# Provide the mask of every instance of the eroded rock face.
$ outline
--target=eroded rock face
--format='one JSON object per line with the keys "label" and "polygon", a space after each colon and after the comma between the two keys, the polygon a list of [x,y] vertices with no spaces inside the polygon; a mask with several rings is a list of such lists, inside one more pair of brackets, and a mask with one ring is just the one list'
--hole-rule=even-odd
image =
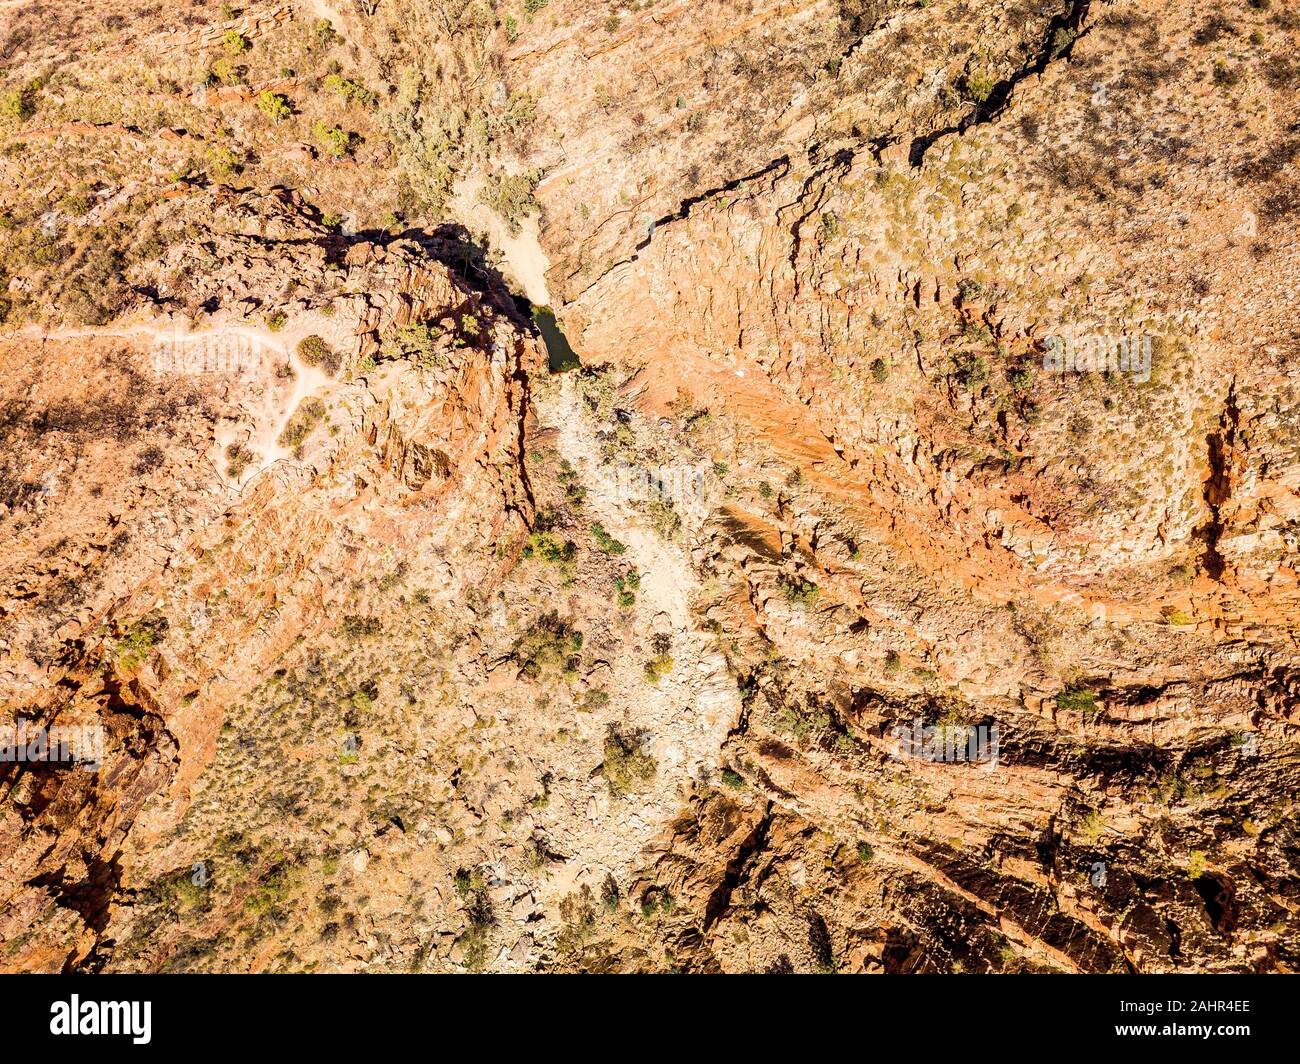
{"label": "eroded rock face", "polygon": [[[12,320],[0,341],[0,725],[100,729],[100,767],[0,762],[0,969],[140,971],[1290,971],[1296,969],[1297,484],[1296,18],[1261,5],[1227,15],[1209,1],[657,4],[615,13],[573,0],[506,14],[394,3],[320,19],[286,6],[111,42],[115,55],[152,56],[176,86],[126,79],[128,104],[176,108],[182,123],[106,113],[83,86],[56,83],[7,141],[0,169],[30,191],[48,151],[148,159],[141,172],[90,193],[1,202],[30,261],[3,265]],[[584,366],[554,375],[514,285],[548,298]],[[17,34],[2,44],[22,72],[61,46]],[[126,241],[105,266],[93,242]]]}
{"label": "eroded rock face", "polygon": [[[481,557],[533,518],[522,458],[526,376],[542,356],[506,297],[476,287],[437,259],[439,244],[350,245],[331,290],[284,301],[266,298],[265,268],[309,288],[336,251],[291,199],[208,196],[213,252],[238,268],[196,296],[223,308],[192,324],[145,306],[113,329],[30,334],[8,341],[6,567],[3,698],[10,717],[34,728],[102,727],[106,743],[99,769],[6,764],[6,927],[14,967],[99,967],[107,959],[98,951],[132,873],[133,857],[175,821],[211,760],[228,702],[263,681],[287,649],[324,630],[368,626],[367,618],[342,616],[344,576],[395,554],[432,573],[446,596],[493,579],[496,562],[449,564],[436,555]],[[379,338],[420,345],[419,357],[397,357]],[[174,249],[165,265],[183,277],[188,266]],[[244,307],[266,308],[251,323]]]}
{"label": "eroded rock face", "polygon": [[[1288,808],[1296,784],[1292,701],[1294,572],[1288,531],[1296,464],[1288,448],[1294,301],[1290,214],[1255,230],[1258,191],[1245,178],[1286,94],[1259,87],[1256,120],[1219,135],[1237,102],[1207,96],[1193,64],[1142,71],[1124,13],[1070,21],[1068,43],[1012,79],[1002,110],[936,135],[920,126],[886,146],[861,137],[790,155],[668,220],[569,304],[564,318],[580,351],[616,351],[643,368],[635,380],[651,409],[685,406],[726,413],[742,441],[725,459],[747,480],[703,528],[695,558],[731,590],[708,613],[751,663],[746,708],[726,747],[731,766],[766,800],[769,821],[829,833],[822,897],[803,906],[836,957],[865,954],[887,969],[1001,968],[1010,961],[1085,971],[1292,967],[1289,826],[1264,831],[1249,810]],[[999,728],[997,769],[898,757],[897,729],[936,725]],[[751,945],[736,949],[733,935],[705,936],[706,963],[753,965],[754,942],[790,934],[750,923],[772,903],[747,898],[727,914]],[[909,934],[905,960],[885,935],[861,935],[859,884],[879,879]],[[1044,356],[1084,348],[1100,335],[1112,344],[1110,373],[1054,372]],[[1193,185],[1181,180],[1179,139],[1215,145],[1216,164]],[[732,880],[802,856],[801,842],[740,854]],[[1160,35],[1169,57],[1190,53],[1205,35],[1209,9]],[[863,870],[842,841],[857,835],[874,856]],[[979,927],[1007,954],[994,958],[977,942]]]}

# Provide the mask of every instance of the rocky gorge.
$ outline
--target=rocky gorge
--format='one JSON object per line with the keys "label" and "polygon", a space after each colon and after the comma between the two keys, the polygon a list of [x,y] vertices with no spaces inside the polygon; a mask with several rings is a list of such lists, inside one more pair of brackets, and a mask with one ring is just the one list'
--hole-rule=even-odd
{"label": "rocky gorge", "polygon": [[0,703],[5,734],[93,731],[99,758],[20,757],[15,739],[0,772],[0,971],[1289,972],[1297,968],[1300,529],[1300,139],[1295,126],[1300,18],[1269,0],[718,0],[309,3],[256,7],[130,2],[93,20],[55,0],[0,12],[0,223]]}

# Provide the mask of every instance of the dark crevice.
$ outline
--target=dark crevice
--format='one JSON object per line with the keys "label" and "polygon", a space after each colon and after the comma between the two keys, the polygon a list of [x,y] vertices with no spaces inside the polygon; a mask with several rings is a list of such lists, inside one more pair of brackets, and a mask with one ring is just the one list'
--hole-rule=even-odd
{"label": "dark crevice", "polygon": [[1201,558],[1201,565],[1209,576],[1217,582],[1221,581],[1226,568],[1226,562],[1218,547],[1224,531],[1224,523],[1221,510],[1231,497],[1231,458],[1235,444],[1239,415],[1233,382],[1230,386],[1218,429],[1206,436],[1209,473],[1203,489],[1204,499],[1210,514],[1208,521],[1198,529],[1196,535],[1205,545]]}
{"label": "dark crevice", "polygon": [[[695,205],[721,194],[733,191],[744,184],[765,176],[781,168],[788,170],[790,162],[788,155],[783,155],[766,164],[758,170],[682,200],[677,209],[651,222],[650,232],[636,247],[637,253],[650,245],[655,229],[662,225],[684,219]],[[634,261],[635,256],[626,261]]]}
{"label": "dark crevice", "polygon": [[[972,110],[957,123],[913,139],[909,151],[909,162],[912,167],[920,167],[929,148],[939,139],[952,133],[960,134],[975,126],[993,121],[1006,109],[1013,90],[1024,79],[1043,72],[1049,64],[1059,59],[1068,58],[1079,36],[1091,5],[1091,0],[1071,0],[1067,10],[1049,21],[1044,41],[1036,58],[994,86],[987,98],[975,104]],[[1064,44],[1059,34],[1068,34]]]}
{"label": "dark crevice", "polygon": [[[719,186],[705,190],[682,200],[676,209],[651,222],[646,236],[636,245],[632,255],[611,264],[580,291],[565,302],[571,303],[596,286],[610,273],[617,268],[637,261],[641,252],[651,245],[656,230],[661,226],[686,218],[693,207],[718,195],[733,191],[746,183],[765,176],[783,168],[789,169],[790,160],[788,155],[783,154],[752,173],[733,179]],[[784,172],[776,176],[784,176]]]}
{"label": "dark crevice", "polygon": [[1235,929],[1237,920],[1237,910],[1234,891],[1231,882],[1215,873],[1207,872],[1193,880],[1193,885],[1202,899],[1210,922],[1219,934],[1228,935]]}
{"label": "dark crevice", "polygon": [[710,895],[705,909],[704,928],[707,932],[725,912],[745,866],[753,856],[764,848],[773,817],[772,805],[769,801],[760,821],[740,845],[736,853],[728,863],[721,882]]}

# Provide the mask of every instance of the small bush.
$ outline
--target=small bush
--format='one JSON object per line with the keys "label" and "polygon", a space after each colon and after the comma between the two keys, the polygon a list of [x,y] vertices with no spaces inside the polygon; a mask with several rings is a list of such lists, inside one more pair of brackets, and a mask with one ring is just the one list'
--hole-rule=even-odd
{"label": "small bush", "polygon": [[1089,689],[1082,687],[1071,687],[1061,692],[1057,699],[1057,708],[1065,711],[1080,713],[1086,721],[1093,719],[1099,711],[1096,699],[1095,693]]}
{"label": "small bush", "polygon": [[312,128],[313,135],[326,153],[336,158],[341,158],[347,155],[351,149],[352,143],[352,135],[337,126],[330,126],[322,121],[317,121]]}
{"label": "small bush", "polygon": [[612,726],[607,734],[604,746],[604,761],[602,769],[612,795],[621,796],[641,789],[654,778],[657,770],[657,761],[643,750],[640,737],[622,735]]}
{"label": "small bush", "polygon": [[1058,58],[1073,44],[1077,36],[1077,31],[1070,27],[1060,27],[1054,32],[1051,44],[1051,58]]}
{"label": "small bush", "polygon": [[526,558],[536,557],[550,564],[570,563],[576,555],[576,545],[571,541],[567,541],[552,531],[536,531],[531,533],[522,554]]}
{"label": "small bush", "polygon": [[640,588],[640,575],[635,569],[629,569],[625,575],[616,578],[615,582],[618,593],[618,604],[620,608],[629,608],[635,604],[636,598],[635,592]]}
{"label": "small bush", "polygon": [[670,502],[662,498],[652,498],[645,505],[645,513],[657,535],[662,539],[670,541],[675,540],[681,531],[682,525],[681,519]]}
{"label": "small bush", "polygon": [[295,882],[295,876],[291,868],[283,865],[272,870],[245,901],[244,907],[247,912],[260,916],[268,913],[287,899]]}
{"label": "small bush", "polygon": [[658,683],[661,678],[671,672],[675,664],[674,660],[671,655],[663,654],[656,656],[644,665],[644,675],[648,682]]}
{"label": "small bush", "polygon": [[600,550],[609,555],[622,555],[626,550],[626,545],[610,536],[601,523],[593,523],[591,527],[592,534],[595,539]]}
{"label": "small bush", "polygon": [[391,331],[381,340],[380,356],[385,359],[411,358],[427,368],[448,365],[448,360],[445,354],[438,350],[438,342],[442,331],[434,324],[422,322],[409,324]]}
{"label": "small bush", "polygon": [[820,590],[817,585],[801,578],[782,581],[782,591],[788,603],[808,609],[816,603],[820,595]]}
{"label": "small bush", "polygon": [[143,664],[156,644],[161,641],[167,627],[165,619],[158,617],[141,619],[117,644],[117,665],[125,671],[133,671]]}
{"label": "small bush", "polygon": [[964,77],[961,88],[963,95],[973,102],[983,104],[990,98],[996,87],[996,82],[990,75],[982,71],[972,71]]}
{"label": "small bush", "polygon": [[322,48],[327,48],[341,39],[332,26],[330,20],[321,17],[315,24],[313,28],[313,34],[316,46]]}
{"label": "small bush", "polygon": [[21,121],[31,117],[35,110],[27,93],[19,91],[11,91],[0,95],[0,115]]}
{"label": "small bush", "polygon": [[354,102],[366,107],[372,107],[379,101],[375,93],[356,82],[337,74],[329,74],[323,80],[322,85],[326,90],[342,97],[350,104]]}
{"label": "small bush", "polygon": [[337,372],[340,362],[339,356],[322,337],[313,334],[302,339],[297,346],[297,353],[302,362],[309,367],[322,367],[331,377]]}
{"label": "small bush", "polygon": [[292,115],[292,108],[287,97],[269,90],[264,90],[257,96],[257,108],[269,119],[276,122],[282,122],[288,120]]}
{"label": "small bush", "polygon": [[238,174],[242,168],[242,161],[239,155],[232,150],[223,146],[214,146],[208,152],[208,171],[210,176],[219,180],[224,180]]}
{"label": "small bush", "polygon": [[520,639],[516,644],[512,656],[521,666],[521,671],[527,676],[536,679],[549,670],[560,670],[567,674],[575,674],[580,664],[579,653],[583,644],[583,636],[566,621],[560,618],[556,612],[552,611],[541,616]]}
{"label": "small bush", "polygon": [[302,446],[315,427],[324,419],[326,408],[319,399],[309,398],[302,402],[286,424],[277,441],[282,448],[292,451],[296,456],[300,454]]}
{"label": "small bush", "polygon": [[518,234],[522,220],[539,208],[534,192],[541,176],[540,171],[533,169],[520,174],[511,175],[496,173],[490,175],[479,193],[479,199],[494,210],[506,223],[511,234]]}

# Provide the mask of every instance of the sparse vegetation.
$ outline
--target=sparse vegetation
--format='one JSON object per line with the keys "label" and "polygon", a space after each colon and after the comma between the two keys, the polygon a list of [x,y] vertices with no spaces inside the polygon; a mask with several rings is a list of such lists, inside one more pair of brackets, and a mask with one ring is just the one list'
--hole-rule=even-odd
{"label": "sparse vegetation", "polygon": [[313,136],[327,154],[336,158],[342,158],[350,153],[352,146],[353,136],[338,126],[332,126],[322,121],[318,121],[313,124],[312,131]]}
{"label": "sparse vegetation", "polygon": [[787,578],[782,581],[781,588],[786,601],[793,605],[805,608],[810,608],[815,605],[820,596],[820,588],[814,583],[802,578]]}
{"label": "sparse vegetation", "polygon": [[340,357],[322,337],[313,334],[303,338],[297,346],[297,353],[302,362],[309,367],[319,367],[332,377],[337,372],[340,364]]}
{"label": "sparse vegetation", "polygon": [[655,776],[657,769],[657,761],[643,749],[643,739],[639,736],[628,736],[611,727],[605,739],[602,771],[612,795],[617,797],[643,789]]}
{"label": "sparse vegetation", "polygon": [[570,678],[576,677],[580,662],[580,652],[583,645],[583,634],[552,611],[540,616],[516,643],[513,652],[514,659],[520,664],[522,674],[536,680],[549,672],[559,672]]}
{"label": "sparse vegetation", "polygon": [[480,192],[480,199],[495,211],[506,223],[512,234],[517,234],[520,230],[523,219],[537,210],[539,206],[533,194],[541,176],[540,171],[532,170],[517,174],[494,173],[489,176]]}
{"label": "sparse vegetation", "polygon": [[592,523],[591,531],[600,550],[609,555],[622,555],[627,547],[621,542],[609,535],[601,523]]}
{"label": "sparse vegetation", "polygon": [[1086,721],[1090,721],[1100,712],[1094,691],[1084,687],[1071,687],[1062,691],[1057,698],[1057,709],[1081,714]]}
{"label": "sparse vegetation", "polygon": [[300,456],[302,447],[311,433],[324,418],[326,413],[326,408],[320,400],[315,398],[308,398],[302,402],[283,428],[277,441],[282,448],[294,452],[295,456]]}
{"label": "sparse vegetation", "polygon": [[287,97],[269,90],[264,90],[258,94],[257,101],[258,110],[269,119],[276,122],[283,122],[291,118],[293,113],[292,108]]}

